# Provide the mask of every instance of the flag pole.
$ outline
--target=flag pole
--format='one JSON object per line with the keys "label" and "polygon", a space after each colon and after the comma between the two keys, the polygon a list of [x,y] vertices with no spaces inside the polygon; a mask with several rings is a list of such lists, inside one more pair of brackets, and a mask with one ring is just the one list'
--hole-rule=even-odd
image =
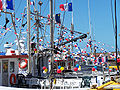
{"label": "flag pole", "polygon": [[[74,29],[73,18],[73,9],[72,11],[72,21],[71,25],[72,35],[73,36]],[[73,51],[73,41],[71,44],[72,48],[72,53]],[[73,0],[71,0],[72,4],[72,8],[73,6]],[[73,67],[74,65],[74,59],[73,61]]]}
{"label": "flag pole", "polygon": [[[73,24],[73,9],[72,11],[72,26]],[[73,6],[73,0],[71,0],[72,4],[72,8]],[[74,27],[73,26],[73,28],[74,28]]]}
{"label": "flag pole", "polygon": [[118,57],[117,53],[118,55],[117,49],[118,51],[117,44],[117,21],[116,8],[116,0],[114,0],[114,4],[115,12],[115,44],[116,56],[116,63],[118,70],[118,75],[119,73],[119,65],[117,61],[117,55]]}

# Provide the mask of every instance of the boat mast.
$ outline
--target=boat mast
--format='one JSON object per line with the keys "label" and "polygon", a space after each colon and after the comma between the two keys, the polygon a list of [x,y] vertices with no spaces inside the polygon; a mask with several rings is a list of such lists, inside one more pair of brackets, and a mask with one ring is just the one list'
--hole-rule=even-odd
{"label": "boat mast", "polygon": [[88,1],[88,12],[89,18],[89,22],[90,34],[90,40],[89,44],[91,45],[90,50],[91,55],[92,53],[92,44],[91,43],[92,39],[91,35],[92,36],[91,26],[91,22],[90,13],[89,0]]}
{"label": "boat mast", "polygon": [[[72,35],[73,36],[74,29],[73,18],[73,9],[72,11],[72,21],[71,25]],[[72,53],[73,51],[73,41],[71,45],[72,47]],[[73,6],[73,1],[71,0],[72,4],[72,8]]]}
{"label": "boat mast", "polygon": [[[71,25],[72,35],[73,36],[74,29],[73,18],[73,9],[72,11],[72,21]],[[71,44],[72,50],[71,50],[73,54],[73,42],[71,42]],[[73,6],[73,0],[71,0],[72,4],[72,8]],[[74,59],[73,61],[73,67],[74,65]]]}
{"label": "boat mast", "polygon": [[[36,24],[37,30],[36,28],[37,34],[37,53],[39,53],[39,21],[37,8],[37,0],[36,1],[36,9],[35,14],[36,12],[36,19],[35,17],[36,23]],[[37,59],[38,59],[39,55],[37,55]]]}
{"label": "boat mast", "polygon": [[114,4],[115,12],[115,44],[116,56],[116,64],[119,72],[119,64],[117,62],[117,22],[116,9],[116,0],[114,0]]}
{"label": "boat mast", "polygon": [[30,54],[31,50],[30,37],[30,0],[27,0],[27,41],[28,55],[28,60],[29,58],[28,63],[28,73],[31,73],[31,52]]}
{"label": "boat mast", "polygon": [[[51,49],[52,47],[51,52],[52,56],[51,58],[51,62],[50,66],[51,64],[50,73],[50,78],[53,79],[51,78],[52,76],[53,71],[53,67],[54,53],[53,49],[54,47],[54,32],[53,28],[54,30],[53,25],[53,0],[50,0],[50,37]],[[51,81],[50,89],[52,89],[52,80]]]}

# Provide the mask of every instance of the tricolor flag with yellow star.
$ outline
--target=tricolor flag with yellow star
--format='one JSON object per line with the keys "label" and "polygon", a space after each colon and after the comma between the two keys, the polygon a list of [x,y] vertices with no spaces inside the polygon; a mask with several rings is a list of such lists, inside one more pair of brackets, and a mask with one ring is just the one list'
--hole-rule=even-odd
{"label": "tricolor flag with yellow star", "polygon": [[72,11],[72,3],[68,3],[68,11]]}
{"label": "tricolor flag with yellow star", "polygon": [[3,7],[2,0],[0,0],[0,10],[3,10]]}
{"label": "tricolor flag with yellow star", "polygon": [[7,4],[6,9],[14,10],[13,7],[13,0],[6,0],[6,6]]}
{"label": "tricolor flag with yellow star", "polygon": [[57,23],[61,23],[60,18],[60,13],[55,15],[55,20]]}
{"label": "tricolor flag with yellow star", "polygon": [[70,2],[71,3],[63,4],[62,4],[59,6],[61,11],[72,11],[72,3]]}

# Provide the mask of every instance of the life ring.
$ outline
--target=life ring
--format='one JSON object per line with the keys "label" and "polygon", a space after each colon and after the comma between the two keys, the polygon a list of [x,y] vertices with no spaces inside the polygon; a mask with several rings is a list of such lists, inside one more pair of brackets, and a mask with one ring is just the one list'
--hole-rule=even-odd
{"label": "life ring", "polygon": [[[16,78],[15,74],[11,74],[10,79],[10,83],[11,85],[16,83]],[[14,82],[13,83],[12,78],[14,78]]]}
{"label": "life ring", "polygon": [[[28,63],[27,59],[21,59],[19,63],[19,68],[24,69],[26,66],[27,68],[27,63]],[[22,65],[20,64],[24,61],[25,62],[24,65]]]}

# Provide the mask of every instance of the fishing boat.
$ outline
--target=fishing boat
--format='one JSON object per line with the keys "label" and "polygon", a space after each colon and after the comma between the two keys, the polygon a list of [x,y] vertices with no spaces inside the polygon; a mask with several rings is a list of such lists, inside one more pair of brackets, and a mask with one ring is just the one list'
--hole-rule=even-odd
{"label": "fishing boat", "polygon": [[[89,33],[85,33],[79,32],[74,30],[73,17],[72,20],[71,27],[70,29],[65,27],[61,21],[60,16],[60,14],[55,14],[55,5],[54,5],[53,4],[53,0],[49,0],[50,4],[50,15],[47,16],[49,17],[42,16],[41,11],[41,7],[43,3],[41,0],[38,3],[40,7],[40,13],[37,9],[37,1],[35,0],[31,2],[30,0],[27,0],[27,9],[25,6],[24,11],[24,13],[22,13],[22,19],[16,18],[15,17],[15,13],[8,12],[7,9],[14,10],[13,7],[13,0],[6,0],[5,6],[7,3],[8,5],[5,11],[2,7],[2,0],[0,0],[0,2],[1,8],[0,6],[1,13],[4,13],[6,18],[6,22],[3,29],[7,30],[1,34],[6,35],[6,33],[10,31],[12,32],[12,26],[14,29],[14,31],[16,38],[15,42],[17,47],[17,50],[13,48],[13,44],[6,42],[4,45],[5,52],[1,52],[0,55],[0,89],[4,89],[3,88],[7,90],[12,89],[32,89],[58,89],[66,89],[85,90],[90,89],[91,86],[95,84],[97,86],[103,85],[102,84],[106,81],[110,80],[110,76],[107,64],[108,57],[110,57],[110,54],[100,53],[96,53],[96,47],[98,46],[94,46],[94,55],[92,52],[92,42],[95,40],[92,40],[91,33],[91,29],[90,30],[90,37],[87,45],[91,48],[90,54],[86,54],[85,50],[81,50],[79,46],[76,42],[80,39],[80,42],[85,39],[88,38]],[[66,2],[66,4],[61,4],[60,7],[61,11],[65,11],[67,10],[73,13],[72,10],[72,2]],[[45,27],[50,26],[50,41],[51,42],[47,41],[49,47],[43,47],[47,44],[44,42],[46,31],[46,29],[43,29]],[[26,37],[21,35],[25,33],[26,33],[26,32],[21,32],[27,23],[27,44],[27,49],[25,49],[25,42],[23,38],[25,38]],[[10,15],[12,20],[12,24],[11,27],[7,28],[7,24],[9,23],[9,19],[8,19],[6,14]],[[15,23],[15,18],[19,23],[21,19],[20,31],[18,33],[17,30],[17,26]],[[54,34],[55,28],[58,28],[58,37],[55,41],[54,37]],[[31,34],[31,28],[33,28],[33,26],[36,31],[36,35]],[[34,11],[30,10],[30,4],[34,5]],[[66,33],[70,34],[68,38],[64,36]],[[24,19],[27,18],[27,22],[23,23],[23,19]],[[45,24],[43,19],[48,20]],[[33,25],[31,25],[31,21],[34,21]],[[27,10],[27,15],[25,12],[26,8]],[[89,19],[90,17],[90,10],[89,12]],[[90,20],[89,21],[90,27],[91,27]],[[74,54],[74,49],[78,50],[77,51],[76,50]],[[40,36],[40,31],[41,29],[41,37]],[[54,6],[54,11],[53,10],[53,6]],[[116,70],[113,73],[115,74]],[[45,31],[44,33],[42,30],[43,30]],[[36,37],[36,41],[34,40]],[[35,20],[32,19],[34,18]],[[112,71],[111,74],[112,76]]]}

